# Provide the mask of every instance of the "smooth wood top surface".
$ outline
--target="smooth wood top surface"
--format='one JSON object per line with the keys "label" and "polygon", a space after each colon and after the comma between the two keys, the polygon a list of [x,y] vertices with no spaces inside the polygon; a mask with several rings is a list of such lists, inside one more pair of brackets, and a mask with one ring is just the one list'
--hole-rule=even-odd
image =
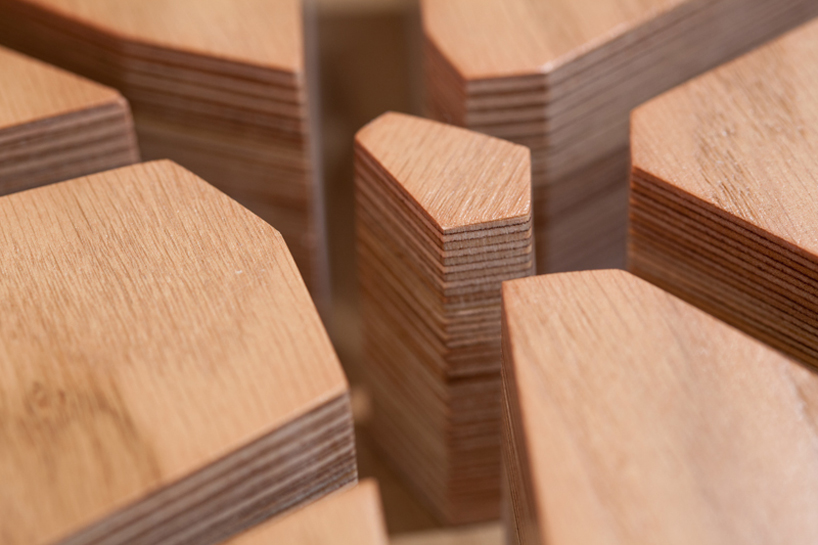
{"label": "smooth wood top surface", "polygon": [[545,73],[631,30],[644,22],[685,3],[694,4],[693,0],[421,0],[424,26],[428,34],[465,79],[476,79]]}
{"label": "smooth wood top surface", "polygon": [[253,65],[295,72],[303,72],[303,29],[301,0],[27,0],[23,1],[56,11],[70,20],[76,20],[126,40]]}
{"label": "smooth wood top surface", "polygon": [[818,71],[811,68],[818,63],[818,22],[813,22],[735,61],[661,96],[635,111],[632,118],[633,169],[660,179],[741,219],[754,226],[814,255],[818,253],[818,184]]}
{"label": "smooth wood top surface", "polygon": [[360,130],[356,137],[356,143],[371,156],[430,217],[442,231],[502,220],[527,217],[530,213],[530,153],[527,148],[467,130],[404,114],[386,113]]}
{"label": "smooth wood top surface", "polygon": [[0,48],[0,130],[54,117],[77,112],[117,102],[125,103],[124,99],[114,90],[5,48]]}
{"label": "smooth wood top surface", "polygon": [[533,481],[542,542],[556,545],[581,543],[674,544],[815,543],[818,538],[818,440],[818,377],[773,350],[624,271],[600,271],[543,276],[506,283],[503,295],[508,341]]}
{"label": "smooth wood top surface", "polygon": [[376,482],[369,480],[362,482],[353,488],[330,495],[281,519],[263,525],[225,543],[226,545],[389,545],[381,505],[380,496]]}
{"label": "smooth wood top surface", "polygon": [[312,302],[280,235],[270,226],[209,185],[172,163],[165,161],[134,166],[0,198],[0,412],[0,541],[7,545],[47,543],[242,446],[347,391],[346,380]]}

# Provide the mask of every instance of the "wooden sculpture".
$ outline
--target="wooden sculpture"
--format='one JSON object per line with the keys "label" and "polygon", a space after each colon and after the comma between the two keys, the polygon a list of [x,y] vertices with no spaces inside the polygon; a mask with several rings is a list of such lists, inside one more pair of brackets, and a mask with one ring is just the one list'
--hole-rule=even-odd
{"label": "wooden sculpture", "polygon": [[155,162],[115,170],[0,198],[0,410],[0,540],[4,545],[215,543],[259,521],[327,493],[357,479],[348,385],[319,317],[281,236],[273,228],[197,177],[170,162]]}
{"label": "wooden sculpture", "polygon": [[422,0],[426,47],[426,74],[429,113],[435,118],[523,144],[532,149],[535,226],[539,272],[547,272],[624,266],[627,210],[628,116],[633,107],[699,73],[729,59],[818,14],[818,1],[805,0],[484,0]]}
{"label": "wooden sculpture", "polygon": [[667,94],[639,109],[633,116],[633,159],[630,267],[636,273],[809,364],[818,366],[818,331],[813,317],[818,309],[818,233],[816,229],[818,161],[813,145],[818,146],[818,73],[811,68],[818,60],[818,23],[811,23],[752,53]]}
{"label": "wooden sculpture", "polygon": [[594,271],[544,276],[507,283],[503,285],[505,421],[504,442],[514,516],[510,528],[517,544],[557,545],[582,543],[686,545],[690,544],[815,543],[818,539],[818,459],[816,452],[818,413],[818,376],[765,345],[663,291],[623,271]]}
{"label": "wooden sculpture", "polygon": [[356,137],[356,201],[359,272],[362,292],[362,316],[364,331],[365,369],[373,399],[373,434],[382,448],[444,522],[465,523],[499,516],[500,350],[500,283],[533,273],[530,197],[530,166],[528,149],[459,128],[400,114],[385,114],[361,130]]}
{"label": "wooden sculpture", "polygon": [[305,71],[301,2],[295,0],[0,0],[0,42],[119,89],[132,105],[143,156],[147,159],[171,158],[194,171],[253,210],[282,233],[315,297],[322,303],[326,286],[320,188],[312,160],[312,143]]}
{"label": "wooden sculpture", "polygon": [[129,106],[123,97],[114,90],[6,49],[0,47],[0,195],[127,165],[139,161],[139,155]]}
{"label": "wooden sculpture", "polygon": [[226,545],[388,545],[378,489],[374,481],[365,481],[353,488],[337,492],[287,516],[267,523],[245,533],[223,544]]}

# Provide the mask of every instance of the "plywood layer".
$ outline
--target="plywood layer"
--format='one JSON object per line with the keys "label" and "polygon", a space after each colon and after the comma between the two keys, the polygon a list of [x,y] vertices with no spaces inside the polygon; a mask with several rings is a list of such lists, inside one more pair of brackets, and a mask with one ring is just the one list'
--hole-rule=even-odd
{"label": "plywood layer", "polygon": [[311,135],[301,0],[132,0],[113,2],[106,0],[0,0],[0,42],[118,89],[131,102],[143,155],[146,159],[172,159],[195,172],[245,204],[283,234],[313,294],[321,304],[326,302],[328,284],[321,212],[321,190],[312,160],[314,139]]}
{"label": "plywood layer", "polygon": [[818,324],[814,318],[818,288],[818,238],[815,227],[815,184],[818,168],[815,151],[818,141],[818,97],[815,92],[818,75],[808,67],[818,61],[818,24],[810,23],[742,58],[654,100],[635,112],[633,119],[633,159],[630,262],[631,270],[807,363],[818,366]]}
{"label": "plywood layer", "polygon": [[631,109],[662,92],[744,52],[818,14],[818,4],[809,0],[566,0],[422,0],[428,112],[432,117],[528,146],[532,153],[535,226],[539,272],[547,272],[624,266],[627,207],[628,116]]}
{"label": "plywood layer", "polygon": [[529,153],[525,148],[472,132],[405,115],[385,114],[362,129],[356,137],[356,200],[358,260],[362,295],[362,312],[365,358],[363,365],[374,403],[373,434],[380,446],[442,520],[452,524],[496,518],[499,514],[500,283],[533,273]]}
{"label": "plywood layer", "polygon": [[214,543],[264,519],[356,480],[354,445],[347,383],[315,308],[283,240],[273,228],[200,179],[171,162],[140,164],[0,198],[0,395],[0,534],[6,544],[175,543]]}
{"label": "plywood layer", "polygon": [[0,194],[6,194],[134,163],[140,159],[130,109],[125,100],[117,91],[0,47]]}
{"label": "plywood layer", "polygon": [[543,276],[506,283],[503,288],[504,328],[504,449],[512,507],[512,543],[550,545],[583,543],[674,544],[814,543],[818,537],[818,516],[813,508],[818,496],[818,463],[815,458],[818,376],[800,364],[673,296],[624,271],[593,271]]}

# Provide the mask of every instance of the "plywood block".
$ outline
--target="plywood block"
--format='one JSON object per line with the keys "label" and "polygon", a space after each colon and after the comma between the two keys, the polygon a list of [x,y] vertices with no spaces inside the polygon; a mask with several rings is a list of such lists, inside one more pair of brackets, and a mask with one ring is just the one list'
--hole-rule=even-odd
{"label": "plywood block", "polygon": [[818,323],[814,318],[818,305],[818,240],[816,196],[818,126],[818,75],[808,67],[818,61],[818,24],[811,23],[740,59],[668,93],[637,110],[633,118],[633,158],[630,267],[636,273],[807,363],[818,366]]}
{"label": "plywood block", "polygon": [[0,195],[131,164],[140,160],[129,106],[123,97],[114,90],[6,49],[0,47]]}
{"label": "plywood block", "polygon": [[500,283],[533,273],[529,153],[524,147],[442,124],[400,114],[385,114],[362,129],[356,139],[356,172],[357,238],[365,357],[363,367],[373,399],[373,434],[380,446],[443,521],[459,524],[498,517],[499,510]]}
{"label": "plywood block", "polygon": [[264,524],[225,543],[224,545],[330,545],[388,545],[377,483],[373,481],[364,481],[357,486],[331,495],[280,519]]}
{"label": "plywood block", "polygon": [[583,543],[640,544],[814,543],[818,537],[818,459],[815,454],[818,407],[818,376],[769,347],[625,271],[592,271],[544,276],[504,283],[504,442],[513,510],[512,543],[552,545]]}
{"label": "plywood block", "polygon": [[322,218],[321,189],[315,169],[306,69],[301,0],[119,0],[0,0],[0,42],[119,89],[132,105],[143,155],[147,159],[171,159],[194,171],[253,210],[283,234],[310,288],[321,303],[326,301],[328,285]]}
{"label": "plywood block", "polygon": [[536,239],[539,272],[547,272],[624,266],[627,210],[628,118],[630,110],[648,99],[767,40],[818,14],[818,3],[810,0],[487,0],[422,0],[426,45],[426,76],[429,114],[434,118],[526,145],[532,152]]}
{"label": "plywood block", "polygon": [[281,236],[274,229],[211,186],[175,164],[166,161],[136,165],[0,198],[0,443],[0,535],[4,544],[215,543],[262,520],[356,480],[353,427],[346,380],[303,282]]}

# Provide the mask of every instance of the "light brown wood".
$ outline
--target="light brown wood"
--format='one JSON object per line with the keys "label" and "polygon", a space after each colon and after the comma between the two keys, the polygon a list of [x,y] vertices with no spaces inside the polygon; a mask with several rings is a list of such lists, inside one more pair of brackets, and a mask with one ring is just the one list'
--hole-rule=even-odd
{"label": "light brown wood", "polygon": [[814,318],[818,288],[818,235],[816,229],[815,180],[818,175],[818,94],[818,75],[806,68],[818,61],[818,23],[811,23],[756,51],[663,96],[636,111],[633,118],[633,160],[630,268],[639,274],[805,362],[818,366],[818,323]]}
{"label": "light brown wood", "polygon": [[0,47],[0,195],[131,164],[140,160],[129,106],[123,97],[114,90],[6,49]]}
{"label": "light brown wood", "polygon": [[351,413],[346,380],[307,291],[281,236],[273,228],[197,177],[170,162],[154,162],[121,169],[0,198],[0,444],[0,535],[4,544],[166,543],[214,543],[256,522],[356,479]]}
{"label": "light brown wood", "polygon": [[816,456],[818,408],[818,377],[802,366],[709,315],[624,271],[596,271],[545,276],[503,284],[504,332],[505,442],[516,523],[512,527],[518,543],[559,545],[580,543],[685,544],[814,543],[818,538],[818,460]]}
{"label": "light brown wood", "polygon": [[422,0],[426,47],[426,76],[429,114],[434,118],[526,145],[532,152],[535,227],[539,272],[549,272],[593,268],[624,267],[627,210],[628,118],[630,110],[644,101],[818,14],[818,3],[811,0],[473,0]]}
{"label": "light brown wood", "polygon": [[460,529],[436,530],[395,536],[390,541],[390,545],[501,545],[505,544],[503,528],[498,522],[490,524],[481,525]]}
{"label": "light brown wood", "polygon": [[352,488],[332,494],[283,518],[269,522],[228,541],[225,545],[388,545],[377,483],[367,480]]}
{"label": "light brown wood", "polygon": [[385,114],[362,129],[356,137],[356,198],[359,280],[361,284],[364,345],[363,369],[373,400],[373,437],[410,484],[445,523],[466,523],[496,518],[499,514],[500,282],[533,273],[531,228],[529,152],[523,147],[454,127],[401,114]]}
{"label": "light brown wood", "polygon": [[147,159],[172,159],[200,175],[247,206],[282,233],[319,304],[326,304],[328,281],[321,208],[322,190],[315,168],[305,59],[304,28],[301,0],[119,0],[1,0],[0,42],[121,90],[133,108],[143,156]]}

